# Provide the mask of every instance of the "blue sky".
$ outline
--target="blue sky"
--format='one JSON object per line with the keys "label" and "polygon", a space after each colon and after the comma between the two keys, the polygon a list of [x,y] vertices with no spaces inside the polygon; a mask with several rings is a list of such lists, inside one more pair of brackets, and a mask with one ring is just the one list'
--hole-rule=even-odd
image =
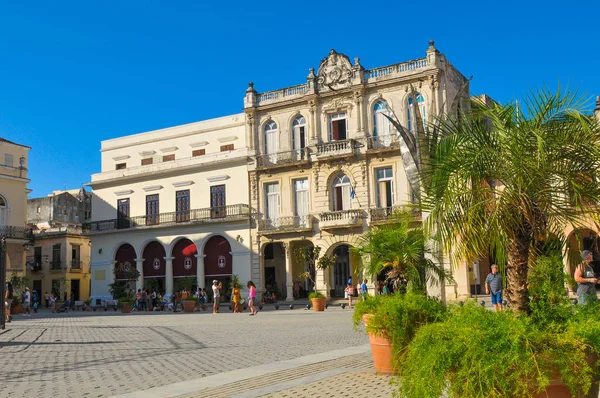
{"label": "blue sky", "polygon": [[29,163],[32,197],[44,196],[56,189],[79,187],[100,169],[100,140],[241,112],[247,82],[254,81],[259,92],[303,83],[310,67],[316,67],[332,47],[352,58],[359,57],[366,69],[422,57],[431,38],[437,47],[466,77],[472,76],[471,93],[486,93],[504,103],[544,84],[555,88],[559,81],[579,88],[591,98],[600,94],[599,4],[594,1],[556,2],[552,1],[456,2],[388,1],[301,2],[173,1],[98,1],[24,2],[0,0],[0,136],[32,147]]}

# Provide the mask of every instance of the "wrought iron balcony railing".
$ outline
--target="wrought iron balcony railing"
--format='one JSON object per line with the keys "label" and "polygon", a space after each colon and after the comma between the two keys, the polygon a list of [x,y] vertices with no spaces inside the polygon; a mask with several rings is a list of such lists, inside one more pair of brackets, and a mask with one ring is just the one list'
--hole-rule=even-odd
{"label": "wrought iron balcony railing", "polygon": [[90,222],[83,225],[83,231],[87,233],[102,232],[124,229],[130,229],[144,227],[156,227],[177,225],[226,222],[238,220],[248,219],[250,215],[250,208],[246,203],[226,206],[206,208],[156,214]]}
{"label": "wrought iron balcony railing", "polygon": [[73,259],[72,261],[71,259],[71,269],[81,269],[82,264],[81,260],[77,259]]}
{"label": "wrought iron balcony railing", "polygon": [[4,225],[0,225],[0,238],[12,239],[25,240],[33,242],[34,238],[33,232],[31,228],[14,226]]}
{"label": "wrought iron balcony railing", "polygon": [[50,269],[53,270],[58,270],[62,269],[62,261],[60,260],[55,260],[50,263]]}
{"label": "wrought iron balcony railing", "polygon": [[298,150],[279,152],[272,154],[265,154],[256,156],[257,168],[269,168],[280,167],[302,163],[308,163],[310,160],[309,148],[304,148]]}
{"label": "wrought iron balcony railing", "polygon": [[258,221],[258,230],[262,233],[279,233],[312,230],[312,216],[308,215],[302,216],[292,216],[269,219],[263,219]]}
{"label": "wrought iron balcony railing", "polygon": [[377,222],[384,222],[393,219],[394,214],[400,210],[401,206],[389,206],[391,207],[374,208],[370,208],[369,211],[370,220],[372,223]]}

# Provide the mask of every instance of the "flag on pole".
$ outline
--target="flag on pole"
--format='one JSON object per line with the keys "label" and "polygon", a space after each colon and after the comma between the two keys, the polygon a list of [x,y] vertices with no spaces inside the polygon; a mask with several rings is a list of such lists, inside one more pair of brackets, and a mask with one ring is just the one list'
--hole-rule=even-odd
{"label": "flag on pole", "polygon": [[355,199],[355,190],[353,186],[351,186],[350,194],[351,198],[351,199]]}

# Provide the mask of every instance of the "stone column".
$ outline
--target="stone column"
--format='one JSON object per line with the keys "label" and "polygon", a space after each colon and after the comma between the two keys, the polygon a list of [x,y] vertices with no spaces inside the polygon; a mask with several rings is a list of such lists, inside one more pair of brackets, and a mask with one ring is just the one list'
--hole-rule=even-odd
{"label": "stone column", "polygon": [[293,292],[293,279],[292,268],[293,264],[292,259],[292,246],[291,242],[287,243],[282,244],[284,248],[285,253],[286,275],[286,301],[294,301]]}
{"label": "stone column", "polygon": [[173,293],[173,287],[174,289],[173,280],[173,265],[172,260],[173,262],[174,257],[163,257],[166,261],[165,290],[166,290],[165,295],[170,298],[170,297]]}
{"label": "stone column", "polygon": [[318,106],[316,97],[308,102],[309,105],[310,119],[311,124],[310,139],[309,141],[310,145],[315,145],[319,143],[320,139],[319,115],[317,114],[317,110]]}
{"label": "stone column", "polygon": [[136,258],[138,259],[135,259],[136,263],[136,268],[139,273],[139,276],[136,282],[136,291],[139,289],[143,289],[144,279],[143,269],[143,265],[144,259],[140,258]]}
{"label": "stone column", "polygon": [[197,275],[196,273],[198,287],[203,288],[205,288],[205,278],[204,259],[205,255],[199,254],[194,255],[197,259]]}

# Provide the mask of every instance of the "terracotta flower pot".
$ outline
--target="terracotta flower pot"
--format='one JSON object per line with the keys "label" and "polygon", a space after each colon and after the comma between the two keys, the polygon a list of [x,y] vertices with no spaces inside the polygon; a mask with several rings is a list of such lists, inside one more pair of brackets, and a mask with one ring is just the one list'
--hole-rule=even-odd
{"label": "terracotta flower pot", "polygon": [[325,306],[326,300],[325,298],[312,298],[311,300],[312,306],[314,311],[323,311],[325,310]]}
{"label": "terracotta flower pot", "polygon": [[122,302],[121,305],[121,312],[124,313],[130,313],[131,311],[131,303],[127,302]]}
{"label": "terracotta flower pot", "polygon": [[191,300],[184,300],[183,302],[184,312],[187,313],[193,313],[194,311],[195,305],[195,301]]}
{"label": "terracotta flower pot", "polygon": [[20,314],[24,313],[24,309],[22,304],[14,304],[12,305],[11,306],[11,314]]}
{"label": "terracotta flower pot", "polygon": [[[378,374],[397,374],[392,364],[393,352],[393,344],[389,339],[385,337],[385,333],[380,334],[376,334],[372,332],[368,332],[369,339],[371,347],[374,364],[374,366]],[[366,328],[372,316],[374,315],[369,314],[364,314],[362,318]]]}

